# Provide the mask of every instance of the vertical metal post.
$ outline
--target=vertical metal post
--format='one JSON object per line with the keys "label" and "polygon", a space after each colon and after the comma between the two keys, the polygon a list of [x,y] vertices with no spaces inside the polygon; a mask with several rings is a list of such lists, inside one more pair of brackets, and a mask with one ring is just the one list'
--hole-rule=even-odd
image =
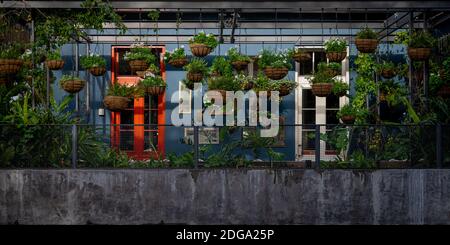
{"label": "vertical metal post", "polygon": [[[409,78],[409,83],[408,88],[409,86],[409,99],[410,103],[412,103],[413,93],[413,64],[410,58],[409,60],[409,74],[408,72]],[[414,24],[414,12],[412,11],[410,11],[409,16],[409,34],[410,36],[413,34]]]}
{"label": "vertical metal post", "polygon": [[199,133],[198,126],[194,126],[194,158],[194,168],[198,168],[199,152],[198,153],[199,143]]}
{"label": "vertical metal post", "polygon": [[316,123],[315,132],[315,167],[320,169],[320,155],[321,157],[320,150],[320,125],[317,125]]}
{"label": "vertical metal post", "polygon": [[[90,74],[86,69],[85,73],[86,71],[86,115],[90,115],[90,78],[91,78]],[[86,55],[89,56],[90,49],[90,45],[88,41],[86,48]]]}
{"label": "vertical metal post", "polygon": [[[423,82],[425,106],[425,107],[428,112],[428,106],[429,86],[429,60],[425,60],[423,64]],[[427,12],[423,12],[424,19],[423,28],[424,31],[427,31],[428,27],[428,23]]]}
{"label": "vertical metal post", "polygon": [[443,158],[442,139],[442,126],[439,122],[437,125],[436,123],[436,164],[438,168],[441,168],[443,163]]}
{"label": "vertical metal post", "polygon": [[[79,74],[79,44],[77,41],[75,49],[75,69],[76,75],[78,78]],[[78,112],[79,112],[79,93],[76,93],[75,100],[75,111]]]}
{"label": "vertical metal post", "polygon": [[76,168],[77,166],[77,153],[78,143],[77,130],[77,126],[78,125],[74,124],[72,126],[72,168]]}

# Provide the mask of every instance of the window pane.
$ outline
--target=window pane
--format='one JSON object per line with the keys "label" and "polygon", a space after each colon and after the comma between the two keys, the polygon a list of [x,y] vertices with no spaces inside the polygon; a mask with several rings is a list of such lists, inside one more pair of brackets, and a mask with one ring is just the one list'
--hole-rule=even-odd
{"label": "window pane", "polygon": [[134,131],[121,131],[120,134],[120,150],[128,151],[132,151],[134,147]]}
{"label": "window pane", "polygon": [[[299,70],[300,75],[312,75],[313,73],[313,68],[312,70],[313,64],[313,63],[312,59],[308,59],[310,60],[300,62],[300,72]],[[310,53],[311,55],[313,54],[311,53]]]}
{"label": "window pane", "polygon": [[153,131],[145,131],[144,134],[144,151],[148,152],[151,151],[157,150],[158,146],[158,137],[157,132]]}
{"label": "window pane", "polygon": [[146,96],[145,97],[145,103],[144,108],[147,109],[157,109],[158,107],[158,96],[152,96],[148,95]]}
{"label": "window pane", "polygon": [[125,53],[130,50],[128,48],[118,49],[118,55],[119,59],[118,66],[119,64],[118,75],[121,76],[129,76],[133,75],[131,71],[131,69],[128,63],[124,58]]}
{"label": "window pane", "polygon": [[[148,110],[144,111],[144,124],[146,124],[145,128],[146,130],[157,129],[156,123],[157,125],[158,123],[158,111],[154,110]],[[146,125],[148,124],[155,124],[153,125]]]}
{"label": "window pane", "polygon": [[315,109],[316,99],[316,98],[313,94],[310,89],[303,89],[302,92],[302,102],[303,108],[311,108]]}
{"label": "window pane", "polygon": [[[132,110],[125,110],[120,112],[120,123],[123,124],[134,124],[134,111]],[[125,125],[121,125],[121,127],[119,127],[123,130],[132,130],[133,128],[133,126]]]}
{"label": "window pane", "polygon": [[324,51],[318,51],[314,52],[314,69],[315,73],[317,71],[317,67],[319,63],[324,62],[326,62],[327,61],[326,54]]}
{"label": "window pane", "polygon": [[315,132],[313,131],[303,131],[302,134],[302,145],[303,145],[302,149],[305,150],[314,150],[315,148]]}
{"label": "window pane", "polygon": [[327,109],[332,108],[336,109],[339,108],[339,97],[333,94],[331,94],[326,97],[326,107]]}
{"label": "window pane", "polygon": [[327,110],[326,113],[326,124],[338,124],[339,122],[336,116],[336,115],[338,111],[336,110]]}

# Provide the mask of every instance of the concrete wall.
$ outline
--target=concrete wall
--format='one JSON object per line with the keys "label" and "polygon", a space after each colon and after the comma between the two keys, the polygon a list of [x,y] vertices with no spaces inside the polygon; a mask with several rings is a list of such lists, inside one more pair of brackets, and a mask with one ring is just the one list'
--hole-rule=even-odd
{"label": "concrete wall", "polygon": [[0,224],[17,222],[21,224],[85,224],[89,222],[100,224],[138,224],[161,223],[220,224],[430,224],[450,224],[450,170],[384,170],[368,171],[334,170],[317,171],[313,170],[255,170],[222,169],[210,170],[166,169],[130,170],[0,170]]}

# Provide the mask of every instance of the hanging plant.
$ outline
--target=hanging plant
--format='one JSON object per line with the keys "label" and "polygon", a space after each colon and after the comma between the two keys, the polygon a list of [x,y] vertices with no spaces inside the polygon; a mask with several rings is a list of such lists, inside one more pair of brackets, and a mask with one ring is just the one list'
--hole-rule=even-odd
{"label": "hanging plant", "polygon": [[106,72],[106,60],[102,57],[99,55],[93,54],[88,55],[90,56],[82,56],[80,59],[80,63],[82,67],[83,68],[89,71],[92,75],[97,76],[101,76],[105,74]]}
{"label": "hanging plant", "polygon": [[44,62],[46,58],[44,53],[45,51],[41,48],[34,47],[31,49],[26,49],[24,53],[21,55],[20,59],[24,60],[23,61],[23,66],[27,68],[31,69],[33,68],[32,64],[34,58],[34,63],[37,64]]}
{"label": "hanging plant", "polygon": [[346,58],[347,54],[346,50],[347,46],[347,42],[343,39],[335,38],[334,39],[330,39],[328,40],[324,43],[326,55],[330,62],[341,62]]}
{"label": "hanging plant", "polygon": [[411,37],[409,38],[408,49],[408,54],[409,58],[413,61],[424,61],[429,59],[431,55],[431,50],[434,45],[436,41],[436,40],[429,32],[425,31],[418,31],[413,33]]}
{"label": "hanging plant", "polygon": [[179,48],[174,49],[172,52],[166,52],[164,58],[170,65],[175,67],[180,68],[184,67],[188,62],[188,60],[186,56],[184,47],[183,45]]}
{"label": "hanging plant", "polygon": [[378,65],[377,69],[379,74],[381,74],[382,77],[386,79],[390,79],[396,76],[398,69],[396,65],[396,64],[391,61],[388,61],[384,60]]}
{"label": "hanging plant", "polygon": [[228,60],[224,57],[220,56],[216,56],[213,61],[210,68],[209,69],[209,75],[212,76],[226,76],[231,77],[233,73],[233,70],[232,65],[231,65],[229,60]]}
{"label": "hanging plant", "polygon": [[260,73],[253,81],[254,85],[253,86],[253,90],[256,92],[257,96],[260,96],[260,92],[267,92],[267,98],[270,99],[271,93],[271,91],[274,91],[275,89],[274,85],[272,80]]}
{"label": "hanging plant", "polygon": [[335,80],[333,85],[332,92],[335,95],[339,97],[346,96],[348,91],[349,91],[349,85],[346,83],[340,80]]}
{"label": "hanging plant", "polygon": [[316,96],[321,97],[325,97],[331,94],[333,86],[334,81],[332,76],[331,75],[327,73],[322,71],[323,72],[319,72],[315,73],[313,77],[309,78],[309,82],[311,83],[311,87],[312,93]]}
{"label": "hanging plant", "polygon": [[242,74],[235,75],[235,77],[234,79],[240,82],[242,91],[243,90],[249,90],[253,88],[254,84],[253,79],[254,81],[253,77],[249,76],[247,76],[241,73]]}
{"label": "hanging plant", "polygon": [[377,48],[378,44],[378,34],[371,29],[367,27],[365,27],[357,33],[357,38],[356,36],[355,43],[357,48],[359,52],[364,53],[374,53]]}
{"label": "hanging plant", "polygon": [[70,75],[63,75],[61,79],[60,80],[60,84],[61,86],[66,92],[71,93],[77,93],[83,89],[85,85],[86,82],[82,79],[78,77]]}
{"label": "hanging plant", "polygon": [[279,80],[285,77],[288,73],[288,72],[292,67],[291,63],[290,63],[288,54],[285,52],[277,52],[270,50],[265,49],[260,52],[258,59],[258,64],[264,71],[265,75],[271,79],[275,80]]}
{"label": "hanging plant", "polygon": [[130,51],[126,52],[124,56],[124,60],[126,60],[130,66],[131,70],[135,72],[136,71],[144,71],[152,64],[156,63],[157,59],[157,58],[153,53],[151,49],[147,47],[145,47],[143,43],[139,43],[137,44],[133,44],[131,47]]}
{"label": "hanging plant", "polygon": [[196,35],[194,36],[189,39],[190,48],[193,55],[197,57],[202,57],[206,56],[210,53],[218,46],[218,42],[213,34],[210,34],[212,33],[206,35],[203,31],[201,31]]}
{"label": "hanging plant", "polygon": [[344,124],[352,124],[354,123],[356,119],[357,111],[351,104],[345,104],[337,113],[337,118],[341,120]]}
{"label": "hanging plant", "polygon": [[143,79],[139,81],[138,86],[145,92],[151,95],[159,95],[163,94],[166,88],[166,83],[162,77],[160,76],[148,76]]}
{"label": "hanging plant", "polygon": [[227,52],[228,59],[229,59],[234,69],[238,71],[241,71],[247,68],[248,65],[251,61],[250,57],[241,54],[236,47],[232,47],[234,48],[230,48]]}
{"label": "hanging plant", "polygon": [[393,80],[389,79],[391,80],[386,80],[381,82],[379,85],[379,93],[380,91],[379,98],[380,102],[387,102],[389,106],[395,106],[402,103],[402,98],[404,98],[408,93],[407,89],[403,84],[397,83]]}
{"label": "hanging plant", "polygon": [[298,84],[294,81],[283,79],[284,80],[279,80],[273,81],[273,89],[279,91],[279,96],[286,96],[290,94],[293,90],[293,89],[297,87]]}
{"label": "hanging plant", "polygon": [[64,61],[61,57],[60,51],[58,50],[54,50],[56,51],[49,52],[46,57],[45,65],[51,70],[59,70],[63,68],[65,62]]}
{"label": "hanging plant", "polygon": [[324,62],[320,62],[318,65],[318,69],[317,67],[318,72],[323,72],[329,74],[329,76],[334,77],[342,74],[342,67],[341,63],[333,62],[328,63]]}
{"label": "hanging plant", "polygon": [[12,45],[6,48],[2,47],[0,51],[0,75],[7,75],[16,74],[20,69],[23,63],[23,61],[19,58],[22,54],[19,45]]}
{"label": "hanging plant", "polygon": [[129,86],[120,84],[116,82],[110,86],[105,97],[103,101],[105,107],[112,111],[121,111],[126,109],[129,105],[130,99],[134,97],[136,95],[137,91],[136,87],[134,86]]}
{"label": "hanging plant", "polygon": [[214,76],[216,77],[212,77],[208,78],[208,83],[207,81],[209,91],[215,91],[219,92],[222,96],[223,101],[227,100],[226,99],[226,91],[237,91],[241,89],[241,85],[239,81],[233,77],[231,76]]}
{"label": "hanging plant", "polygon": [[198,58],[195,58],[191,60],[191,61],[188,65],[184,66],[184,68],[187,72],[187,77],[188,81],[195,82],[201,82],[208,69],[207,67],[207,63],[203,60]]}
{"label": "hanging plant", "polygon": [[292,58],[294,61],[299,62],[299,63],[308,61],[312,58],[310,53],[304,51],[299,48],[293,48],[288,51],[288,56]]}

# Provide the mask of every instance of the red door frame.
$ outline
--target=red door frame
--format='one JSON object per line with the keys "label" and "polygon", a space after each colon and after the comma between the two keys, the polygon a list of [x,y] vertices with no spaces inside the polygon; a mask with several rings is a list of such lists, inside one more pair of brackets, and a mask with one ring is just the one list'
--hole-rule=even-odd
{"label": "red door frame", "polygon": [[[158,153],[144,152],[144,126],[134,126],[134,138],[133,151],[126,151],[130,157],[140,160],[158,157],[158,154],[162,159],[165,155],[165,144],[164,140],[165,136],[165,127],[163,126],[158,126]],[[140,79],[138,76],[118,76],[119,61],[118,50],[125,48],[130,48],[130,46],[113,46],[111,52],[111,62],[112,66],[111,73],[111,79],[112,83],[117,82],[121,84],[137,84]],[[111,112],[111,138],[112,146],[119,149],[120,139],[120,116],[120,112]],[[145,101],[144,98],[134,98],[134,124],[144,124],[144,105]],[[165,93],[164,93],[158,97],[158,117],[157,121],[159,125],[165,124]],[[165,46],[147,46],[150,48],[160,50],[160,70],[162,78],[166,81],[166,73],[164,59],[164,54],[166,50]]]}

